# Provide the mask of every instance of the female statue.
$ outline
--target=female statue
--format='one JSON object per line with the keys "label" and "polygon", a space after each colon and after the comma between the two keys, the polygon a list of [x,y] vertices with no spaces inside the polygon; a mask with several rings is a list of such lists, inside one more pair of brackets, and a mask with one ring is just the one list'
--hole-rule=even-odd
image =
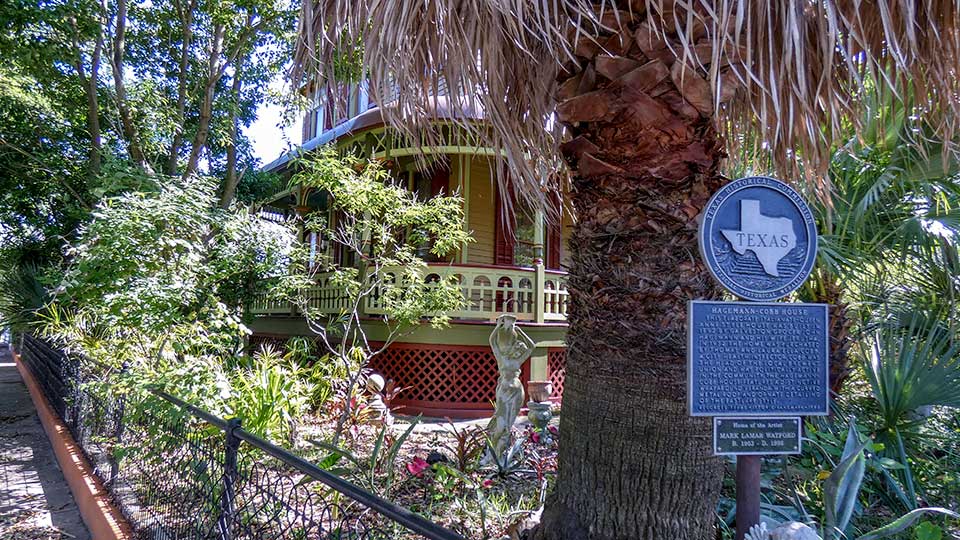
{"label": "female statue", "polygon": [[498,316],[496,326],[489,339],[490,345],[498,364],[499,375],[496,391],[496,399],[494,415],[487,426],[487,433],[496,456],[502,456],[511,443],[511,428],[519,413],[524,399],[524,389],[519,377],[522,364],[532,355],[535,345],[531,338],[516,326],[516,317],[510,313]]}

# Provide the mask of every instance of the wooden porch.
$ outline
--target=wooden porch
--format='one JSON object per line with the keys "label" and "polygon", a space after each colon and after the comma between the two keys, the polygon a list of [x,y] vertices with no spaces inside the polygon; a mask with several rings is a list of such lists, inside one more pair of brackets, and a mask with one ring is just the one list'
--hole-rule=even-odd
{"label": "wooden porch", "polygon": [[[545,269],[542,264],[536,264],[533,268],[508,266],[451,263],[430,263],[424,277],[424,285],[452,275],[459,282],[463,299],[460,309],[445,314],[453,319],[484,321],[492,321],[502,313],[513,313],[519,321],[535,323],[562,323],[566,321],[567,299],[566,272]],[[322,313],[338,314],[347,309],[347,300],[340,290],[330,284],[329,274],[319,274],[314,285],[305,292],[310,307]],[[264,297],[256,300],[251,308],[252,314],[264,316],[281,316],[296,315],[296,307],[287,302],[272,301]],[[365,299],[361,307],[361,315],[376,317],[386,314],[379,302],[379,295],[375,293]]]}

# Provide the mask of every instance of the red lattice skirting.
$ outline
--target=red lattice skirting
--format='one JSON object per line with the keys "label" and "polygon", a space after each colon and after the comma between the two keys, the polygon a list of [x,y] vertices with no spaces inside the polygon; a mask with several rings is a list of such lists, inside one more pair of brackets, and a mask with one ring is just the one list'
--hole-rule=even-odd
{"label": "red lattice skirting", "polygon": [[[422,414],[433,417],[472,418],[488,416],[492,412],[498,373],[495,359],[489,347],[478,346],[426,345],[420,344],[396,343],[372,360],[371,367],[396,383],[400,387],[409,387],[391,403],[396,413],[408,415]],[[559,401],[559,391],[562,387],[564,349],[556,349],[548,351],[553,362],[550,375],[555,384],[554,394]],[[529,362],[521,370],[521,378],[525,388],[530,379]]]}
{"label": "red lattice skirting", "polygon": [[[431,417],[474,418],[489,416],[492,412],[498,374],[496,361],[489,346],[477,346],[396,343],[372,360],[370,367],[395,382],[398,387],[407,388],[390,404],[396,413],[406,415],[422,415]],[[560,402],[562,396],[565,373],[565,348],[548,349],[548,377],[554,384],[552,401]],[[282,348],[284,339],[278,336],[257,335],[250,338],[251,350],[255,350],[260,345],[269,343]],[[530,378],[529,361],[520,372],[525,391]]]}
{"label": "red lattice skirting", "polygon": [[566,349],[560,348],[548,350],[547,374],[553,385],[553,393],[550,400],[559,403],[562,399],[565,377]]}

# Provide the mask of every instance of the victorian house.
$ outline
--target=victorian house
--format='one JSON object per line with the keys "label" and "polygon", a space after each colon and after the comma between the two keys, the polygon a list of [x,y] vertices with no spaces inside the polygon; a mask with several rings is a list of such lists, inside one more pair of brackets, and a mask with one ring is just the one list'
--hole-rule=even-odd
{"label": "victorian house", "polygon": [[[498,151],[471,143],[443,111],[443,96],[438,97],[438,114],[443,140],[431,148],[412,145],[384,124],[379,106],[370,100],[362,83],[343,86],[341,96],[310,95],[313,107],[303,118],[301,154],[331,143],[340,149],[361,152],[368,157],[387,161],[391,173],[418,194],[462,193],[464,208],[464,227],[475,240],[447,259],[430,261],[431,276],[457,276],[465,302],[462,310],[449,313],[451,325],[439,331],[426,323],[373,359],[371,367],[406,388],[393,403],[404,414],[422,414],[433,417],[469,418],[489,415],[495,396],[497,365],[487,341],[499,314],[513,313],[524,331],[536,342],[535,353],[522,372],[523,380],[553,380],[555,400],[562,394],[564,374],[567,290],[563,265],[567,255],[566,243],[572,220],[565,214],[561,223],[552,223],[540,212],[525,212],[505,203],[491,172],[497,167]],[[254,305],[253,342],[311,335],[303,319],[289,304],[260,302]],[[299,210],[325,209],[326,195],[295,185],[264,204],[265,215],[288,215]],[[313,307],[339,313],[338,292],[326,286],[321,274],[309,294]],[[384,330],[375,299],[361,307],[368,318],[366,332],[371,339],[383,338]],[[292,174],[294,155],[286,154],[265,167],[288,177]],[[313,233],[305,233],[302,239],[312,250],[331,250]],[[434,164],[426,174],[417,165],[418,155]],[[483,122],[482,116],[469,121]]]}

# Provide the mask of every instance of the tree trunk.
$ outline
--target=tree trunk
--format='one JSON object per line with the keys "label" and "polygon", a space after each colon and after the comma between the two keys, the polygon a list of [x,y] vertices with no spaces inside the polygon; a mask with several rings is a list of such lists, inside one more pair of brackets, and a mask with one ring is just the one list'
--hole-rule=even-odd
{"label": "tree trunk", "polygon": [[187,86],[190,52],[193,34],[193,18],[196,2],[192,1],[185,7],[178,1],[174,1],[181,24],[181,43],[178,79],[177,106],[176,115],[177,123],[165,166],[164,172],[168,175],[175,175],[179,162],[180,149],[183,143],[183,139],[187,93]]}
{"label": "tree trunk", "polygon": [[237,114],[242,86],[241,66],[239,62],[235,69],[231,90],[232,105],[230,111],[230,130],[229,139],[226,150],[226,174],[220,192],[219,206],[223,209],[229,208],[235,197],[239,177],[237,167],[237,139],[239,132]]}
{"label": "tree trunk", "polygon": [[77,24],[76,18],[71,17],[70,22],[74,33],[75,67],[79,79],[85,93],[87,104],[87,125],[90,142],[87,167],[89,178],[94,179],[100,174],[102,159],[102,140],[100,124],[98,97],[99,85],[99,70],[104,43],[104,19],[106,15],[106,6],[101,4],[101,11],[98,15],[97,22],[97,36],[95,40],[90,62],[90,76],[86,75],[83,59],[83,48]]}
{"label": "tree trunk", "polygon": [[206,144],[212,115],[212,111],[217,85],[223,73],[220,63],[220,58],[225,28],[221,23],[214,26],[213,38],[208,60],[206,83],[199,113],[197,133],[194,138],[187,164],[182,176],[186,179],[197,171],[202,151]]}
{"label": "tree trunk", "polygon": [[95,178],[100,174],[101,168],[102,143],[101,136],[98,99],[99,83],[99,70],[103,45],[103,33],[102,25],[98,31],[98,35],[91,60],[90,77],[85,81],[88,111],[87,115],[88,129],[91,141],[88,170],[91,178]]}
{"label": "tree trunk", "polygon": [[141,146],[139,133],[128,105],[124,77],[125,31],[127,12],[127,0],[118,0],[117,5],[116,21],[112,46],[112,75],[114,82],[117,106],[121,122],[122,130],[128,146],[128,151],[133,161],[143,170],[148,173],[152,172],[151,168]]}
{"label": "tree trunk", "polygon": [[829,332],[830,340],[829,363],[829,378],[830,390],[833,396],[839,395],[842,390],[844,384],[854,369],[850,365],[848,353],[852,343],[850,332],[853,321],[848,314],[848,305],[842,300],[842,289],[835,276],[827,275],[823,281],[823,288],[818,297],[813,301],[829,304]]}
{"label": "tree trunk", "polygon": [[659,46],[633,39],[636,25],[626,32],[596,39],[608,49],[600,55],[589,42],[577,47],[582,62],[561,78],[557,116],[570,127],[574,138],[561,148],[574,174],[573,203],[578,218],[571,240],[569,327],[558,480],[555,491],[547,501],[541,525],[534,536],[542,540],[611,540],[615,539],[698,540],[712,538],[723,465],[712,453],[710,421],[690,417],[686,403],[686,313],[688,300],[718,298],[719,289],[700,260],[697,241],[698,217],[712,193],[725,182],[717,170],[724,153],[713,124],[711,94],[702,74],[679,64]]}

